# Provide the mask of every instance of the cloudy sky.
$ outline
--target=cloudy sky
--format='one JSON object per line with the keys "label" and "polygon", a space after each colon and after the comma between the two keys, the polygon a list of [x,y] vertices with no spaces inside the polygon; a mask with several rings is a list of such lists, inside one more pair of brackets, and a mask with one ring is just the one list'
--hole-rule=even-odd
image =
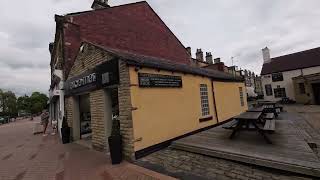
{"label": "cloudy sky", "polygon": [[[320,0],[314,0],[200,0],[146,0],[154,9],[185,46],[191,46],[194,50],[201,47],[203,51],[211,51],[215,57],[220,57],[228,65],[232,64],[230,57],[234,57],[234,64],[240,67],[249,69],[257,73],[261,71],[262,60],[261,49],[267,45],[271,50],[271,56],[273,57],[320,46]],[[55,28],[54,14],[64,14],[77,11],[89,10],[93,0],[34,0],[22,1],[2,0],[2,6],[0,6],[0,88],[14,91],[19,94],[29,93],[36,90],[47,93],[50,79],[48,42],[53,41]],[[137,1],[131,0],[109,0],[109,4],[113,6]]]}

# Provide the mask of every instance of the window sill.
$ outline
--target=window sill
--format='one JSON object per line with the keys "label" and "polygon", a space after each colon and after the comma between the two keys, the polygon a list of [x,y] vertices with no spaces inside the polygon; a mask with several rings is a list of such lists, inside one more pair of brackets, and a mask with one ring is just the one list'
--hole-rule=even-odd
{"label": "window sill", "polygon": [[213,119],[213,116],[205,116],[200,118],[199,117],[199,122],[204,122],[209,121]]}

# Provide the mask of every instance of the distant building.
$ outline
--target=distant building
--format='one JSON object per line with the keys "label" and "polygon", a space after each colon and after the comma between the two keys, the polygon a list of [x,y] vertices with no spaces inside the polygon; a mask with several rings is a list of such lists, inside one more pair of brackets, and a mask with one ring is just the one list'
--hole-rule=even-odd
{"label": "distant building", "polygon": [[224,72],[231,74],[235,76],[241,76],[243,77],[245,82],[245,86],[248,88],[251,88],[250,91],[250,93],[252,88],[253,90],[255,94],[261,96],[263,95],[263,91],[261,81],[261,77],[257,75],[255,75],[255,73],[248,70],[242,70],[240,69],[236,66],[226,66],[223,62],[222,63],[220,58],[215,58],[213,64],[210,63],[206,66],[202,66],[203,68],[221,71]]}
{"label": "distant building", "polygon": [[286,55],[273,58],[270,57],[270,51],[267,47],[262,50],[264,63],[261,71],[264,96],[265,100],[278,101],[285,97],[289,98],[298,102],[299,103],[303,103],[320,104],[320,48],[316,48],[291,54]]}

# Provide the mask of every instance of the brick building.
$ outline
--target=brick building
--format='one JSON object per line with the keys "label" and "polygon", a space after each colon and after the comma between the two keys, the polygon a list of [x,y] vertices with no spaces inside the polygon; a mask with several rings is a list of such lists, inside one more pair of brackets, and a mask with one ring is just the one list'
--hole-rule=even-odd
{"label": "brick building", "polygon": [[[118,118],[120,122],[120,129],[123,139],[123,152],[126,158],[132,160],[154,150],[183,135],[216,125],[246,110],[247,106],[245,90],[243,79],[226,73],[194,66],[194,61],[186,49],[159,17],[145,1],[113,7],[109,7],[106,1],[99,1],[95,0],[92,6],[95,10],[68,14],[63,16],[56,15],[56,31],[55,42],[50,45],[51,59],[52,81],[50,89],[52,106],[59,100],[59,112],[58,125],[64,116],[72,130],[71,135],[73,141],[87,141],[95,150],[108,151],[108,140],[111,130],[112,118]],[[54,118],[54,107],[50,111]]]}

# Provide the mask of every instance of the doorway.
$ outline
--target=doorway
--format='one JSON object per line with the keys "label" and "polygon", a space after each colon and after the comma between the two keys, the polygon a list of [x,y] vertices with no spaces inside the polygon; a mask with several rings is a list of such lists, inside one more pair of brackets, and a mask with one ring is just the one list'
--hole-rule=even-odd
{"label": "doorway", "polygon": [[320,83],[314,83],[316,84],[312,84],[313,91],[315,102],[315,104],[320,105]]}
{"label": "doorway", "polygon": [[89,94],[79,95],[79,102],[80,120],[80,139],[86,141],[91,141],[87,143],[91,143],[92,136],[91,121],[90,101],[90,97]]}

